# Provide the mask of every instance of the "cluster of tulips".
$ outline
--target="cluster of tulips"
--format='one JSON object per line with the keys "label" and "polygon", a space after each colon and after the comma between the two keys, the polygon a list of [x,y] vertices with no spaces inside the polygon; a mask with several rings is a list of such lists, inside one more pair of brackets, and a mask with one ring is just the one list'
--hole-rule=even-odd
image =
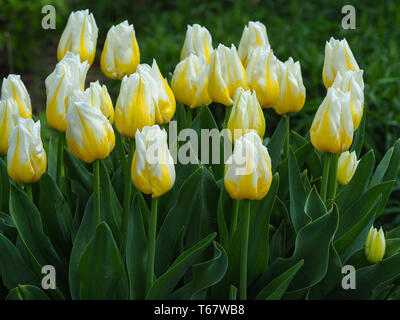
{"label": "cluster of tulips", "polygon": [[[108,32],[100,60],[101,71],[109,78],[121,80],[120,91],[115,107],[105,85],[93,81],[85,90],[86,75],[95,58],[98,32],[94,17],[86,10],[71,13],[58,45],[57,56],[59,61],[45,82],[47,97],[46,116],[48,124],[59,132],[58,149],[62,150],[65,141],[75,157],[87,163],[93,163],[94,185],[94,210],[100,210],[99,161],[109,156],[115,145],[122,145],[125,138],[129,145],[128,156],[123,152],[118,154],[125,176],[123,210],[124,217],[130,213],[131,181],[143,193],[153,195],[149,224],[149,255],[147,259],[148,277],[146,281],[149,289],[154,282],[154,270],[158,199],[173,187],[175,180],[174,163],[167,144],[167,131],[161,127],[173,119],[176,108],[176,101],[187,106],[187,115],[191,120],[193,109],[216,102],[231,109],[226,126],[235,151],[225,165],[224,186],[235,203],[232,221],[237,222],[239,200],[246,209],[241,229],[245,237],[241,247],[240,296],[246,299],[248,239],[251,210],[250,201],[263,199],[268,193],[273,179],[271,159],[267,148],[263,143],[266,125],[262,108],[273,108],[277,114],[282,115],[301,111],[306,99],[306,89],[303,84],[300,63],[290,58],[283,63],[276,57],[269,43],[265,26],[259,22],[251,22],[244,28],[238,49],[232,44],[230,48],[220,44],[214,50],[211,35],[206,28],[196,24],[188,27],[179,62],[174,70],[170,84],[163,76],[155,60],[152,65],[140,64],[139,46],[136,40],[134,27],[126,21],[112,27]],[[316,113],[310,129],[310,140],[315,149],[324,153],[324,162],[320,193],[324,203],[335,198],[337,183],[344,185],[349,183],[359,163],[355,152],[349,152],[355,131],[359,127],[364,111],[363,75],[346,40],[331,39],[326,44],[322,77],[327,93]],[[8,176],[16,182],[28,184],[38,181],[46,170],[46,154],[41,139],[39,121],[33,122],[29,95],[19,75],[10,75],[3,80],[0,105],[0,153],[7,156]],[[385,251],[385,238],[382,230],[372,227],[366,240],[365,253],[369,262],[376,263],[383,259]],[[60,155],[57,159],[57,183],[62,175],[63,160]],[[156,159],[150,159],[148,153],[150,149],[159,151]],[[284,153],[289,154],[289,139],[287,135]]]}

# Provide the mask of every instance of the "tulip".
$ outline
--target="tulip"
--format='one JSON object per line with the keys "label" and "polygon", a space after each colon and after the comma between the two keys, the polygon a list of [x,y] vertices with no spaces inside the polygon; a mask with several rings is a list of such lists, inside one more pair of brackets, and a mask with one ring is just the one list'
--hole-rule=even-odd
{"label": "tulip", "polygon": [[210,97],[213,101],[221,103],[227,106],[232,105],[232,99],[236,93],[237,89],[241,87],[246,90],[248,86],[247,78],[245,70],[241,62],[234,44],[229,48],[221,44],[220,44],[211,56],[211,61],[209,71],[209,79],[208,92]]}
{"label": "tulip", "polygon": [[371,227],[367,237],[365,245],[365,254],[368,261],[375,264],[376,263],[380,262],[383,258],[385,253],[385,248],[386,248],[384,232],[383,232],[382,228],[380,228],[378,233],[377,229],[372,226]]}
{"label": "tulip", "polygon": [[244,28],[238,48],[238,53],[241,60],[244,66],[246,67],[253,50],[258,46],[270,47],[266,29],[265,25],[260,22],[256,22],[250,21],[246,27]]}
{"label": "tulip", "polygon": [[311,142],[316,149],[320,151],[338,154],[348,150],[352,143],[354,129],[351,114],[350,97],[350,93],[345,93],[335,88],[329,88],[326,96],[318,109],[312,124],[310,131]]}
{"label": "tulip", "polygon": [[125,20],[125,21],[116,26],[112,26],[108,32],[101,56],[101,69],[108,78],[115,79],[121,79],[126,75],[134,73],[140,61],[140,57],[139,48],[136,40],[134,27]]}
{"label": "tulip", "polygon": [[83,91],[87,72],[89,68],[89,64],[85,61],[81,63],[78,55],[68,52],[63,59],[57,64],[55,70],[45,79],[47,98],[46,117],[50,126],[64,133],[68,124],[65,118],[68,100],[74,90],[79,90]]}
{"label": "tulip", "polygon": [[269,190],[272,181],[271,160],[267,149],[262,143],[261,139],[255,131],[250,131],[235,141],[234,150],[232,155],[227,161],[224,180],[225,187],[227,191],[233,199],[244,199],[259,200],[265,197]]}
{"label": "tulip", "polygon": [[357,168],[359,161],[355,152],[355,151],[349,153],[349,151],[347,151],[340,154],[338,161],[337,180],[339,184],[344,185],[348,184],[352,178]]}
{"label": "tulip", "polygon": [[171,189],[175,181],[175,170],[173,160],[167,145],[167,134],[164,128],[162,131],[158,125],[153,125],[152,127],[146,126],[140,131],[138,130],[135,136],[136,144],[136,151],[135,151],[131,168],[131,177],[134,184],[139,190],[146,194],[152,194],[153,198],[159,197]]}
{"label": "tulip", "polygon": [[46,170],[47,163],[46,158],[46,154],[42,143],[40,131],[40,121],[35,122],[31,119],[19,118],[16,126],[12,130],[8,141],[7,164],[8,174],[15,182],[32,183],[38,181]]}
{"label": "tulip", "polygon": [[301,72],[301,68],[299,62],[294,62],[291,57],[284,63],[280,62],[279,65],[278,77],[279,81],[279,96],[276,102],[273,107],[276,112],[281,115],[290,112],[299,112],[303,107],[305,102],[306,90],[303,84]]}
{"label": "tulip", "polygon": [[353,120],[354,130],[357,129],[361,121],[363,115],[364,103],[364,93],[363,70],[353,71],[349,70],[344,73],[343,77],[340,72],[337,72],[335,80],[332,85],[332,87],[338,88],[345,92],[350,92],[351,96],[351,111]]}
{"label": "tulip", "polygon": [[91,105],[97,107],[110,122],[112,124],[114,120],[114,110],[112,102],[109,94],[107,89],[105,85],[100,85],[99,81],[89,83],[90,87],[85,90],[85,92],[89,97]]}
{"label": "tulip", "polygon": [[326,42],[325,49],[325,55],[322,75],[324,84],[326,88],[331,86],[336,76],[336,73],[339,72],[344,75],[347,70],[357,71],[360,70],[358,65],[348,44],[346,39],[341,40],[337,40],[331,37],[330,42]]}
{"label": "tulip", "polygon": [[88,61],[89,65],[92,64],[95,57],[98,33],[98,29],[93,14],[87,9],[77,11],[70,14],[67,24],[63,32],[58,45],[57,54],[58,61],[61,61],[68,51],[72,52],[79,55],[81,62]]}
{"label": "tulip", "polygon": [[24,84],[21,79],[20,75],[10,74],[7,78],[3,78],[3,81],[1,91],[1,100],[6,100],[10,98],[14,99],[18,103],[19,115],[24,118],[32,118],[32,110],[30,97],[28,92]]}
{"label": "tulip", "polygon": [[255,92],[251,93],[250,89],[245,91],[241,87],[237,91],[234,101],[233,106],[228,122],[227,126],[230,139],[234,141],[238,138],[251,130],[255,130],[262,140],[265,132],[265,119],[260,105],[257,99]]}
{"label": "tulip", "polygon": [[180,60],[183,60],[188,57],[192,54],[199,56],[204,56],[207,64],[209,64],[210,60],[210,56],[213,51],[212,42],[212,38],[207,28],[201,26],[195,23],[193,26],[188,25],[184,43],[182,49],[181,48]]}
{"label": "tulip", "polygon": [[269,47],[265,46],[263,47],[256,47],[252,52],[248,61],[246,71],[248,79],[249,88],[255,91],[259,102],[262,108],[269,108],[276,104],[279,97],[278,65],[277,60],[272,51]]}
{"label": "tulip", "polygon": [[115,137],[113,129],[110,123],[102,113],[99,108],[93,107],[85,97],[83,93],[79,91],[74,91],[68,102],[68,110],[66,116],[66,120],[68,124],[66,131],[66,137],[67,143],[72,152],[77,158],[82,160],[87,163],[90,163],[98,159],[103,159],[107,157],[113,149],[115,144]]}
{"label": "tulip", "polygon": [[1,135],[0,136],[0,155],[4,155],[7,154],[8,148],[8,143],[9,137],[13,128],[17,125],[19,116],[19,111],[17,101],[11,98],[5,100],[0,100],[0,131]]}
{"label": "tulip", "polygon": [[207,105],[212,102],[208,94],[208,67],[203,56],[198,56],[191,54],[176,65],[171,81],[171,86],[177,101],[190,107],[191,108],[196,108],[202,105]]}

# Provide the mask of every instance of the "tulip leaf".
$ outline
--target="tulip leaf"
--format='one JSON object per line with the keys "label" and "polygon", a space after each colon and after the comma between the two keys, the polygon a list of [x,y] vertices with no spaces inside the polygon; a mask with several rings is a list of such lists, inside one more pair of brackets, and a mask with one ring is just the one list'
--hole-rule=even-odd
{"label": "tulip leaf", "polygon": [[225,188],[223,184],[222,184],[219,198],[218,203],[217,218],[219,237],[222,246],[226,249],[228,245],[228,230],[226,221],[228,216],[233,213],[233,201],[230,197]]}
{"label": "tulip leaf", "polygon": [[50,136],[48,146],[49,144],[47,155],[47,163],[48,161],[47,169],[47,173],[54,179],[56,179],[57,163],[57,148],[58,148],[57,144],[60,143],[60,139],[55,139],[55,136]]}
{"label": "tulip leaf", "polygon": [[110,228],[106,222],[101,222],[97,227],[94,236],[85,249],[79,262],[80,290],[80,299],[126,299],[128,294],[127,290],[118,290],[118,286],[124,273],[124,269],[120,254]]}
{"label": "tulip leaf", "polygon": [[358,158],[360,155],[364,144],[365,134],[366,114],[366,112],[364,112],[364,113],[358,128],[357,129],[355,133],[352,145],[350,149],[350,152],[355,151]]}
{"label": "tulip leaf", "polygon": [[75,157],[73,155],[68,149],[64,148],[64,164],[67,165],[69,178],[74,179],[75,179],[80,182],[89,193],[91,193],[93,189],[93,177],[91,173],[83,166],[82,162]]}
{"label": "tulip leaf", "polygon": [[6,162],[1,158],[0,159],[0,211],[8,212],[9,210],[9,181]]}
{"label": "tulip leaf", "polygon": [[48,296],[43,292],[43,290],[36,286],[32,285],[18,285],[18,286],[11,290],[8,295],[7,294],[6,300],[50,300]]}
{"label": "tulip leaf", "polygon": [[271,138],[266,145],[268,149],[269,154],[271,158],[271,164],[272,172],[274,172],[280,162],[280,158],[284,143],[288,132],[289,132],[289,127],[288,129],[289,124],[288,119],[285,114],[281,119]]}
{"label": "tulip leaf", "polygon": [[7,238],[13,242],[15,242],[15,241],[17,237],[17,231],[14,223],[10,215],[0,211],[0,232],[2,232]]}
{"label": "tulip leaf", "polygon": [[385,237],[387,238],[385,239],[400,238],[400,225],[387,232]]}
{"label": "tulip leaf", "polygon": [[315,186],[314,185],[308,196],[305,205],[304,210],[306,214],[312,218],[312,220],[315,220],[324,215],[327,211],[327,209],[323,201],[319,195],[317,191]]}

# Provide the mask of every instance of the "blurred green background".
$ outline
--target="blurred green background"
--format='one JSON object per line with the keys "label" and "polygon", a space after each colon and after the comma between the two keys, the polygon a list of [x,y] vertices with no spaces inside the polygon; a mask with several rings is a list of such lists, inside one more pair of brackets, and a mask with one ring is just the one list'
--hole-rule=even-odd
{"label": "blurred green background", "polygon": [[[58,41],[70,12],[88,8],[94,14],[99,30],[97,57],[88,74],[87,81],[99,80],[107,85],[115,104],[118,94],[119,82],[108,80],[99,69],[99,58],[108,29],[114,24],[127,20],[134,25],[141,54],[141,62],[150,63],[155,58],[164,76],[170,77],[178,60],[188,24],[198,23],[207,27],[212,34],[214,48],[220,43],[238,45],[244,25],[250,20],[259,20],[266,25],[270,43],[277,57],[284,61],[290,56],[300,61],[304,83],[307,89],[307,100],[303,111],[293,116],[291,121],[294,128],[304,134],[308,131],[315,111],[326,94],[321,78],[325,42],[332,36],[339,39],[346,38],[360,66],[364,71],[367,122],[366,149],[375,148],[378,160],[400,135],[400,62],[399,58],[400,22],[400,1],[308,1],[267,1],[253,0],[231,1],[159,1],[139,0],[135,1],[113,0],[82,1],[66,0],[0,0],[0,76],[4,77],[11,72],[21,74],[31,95],[34,111],[38,115],[45,107],[45,78],[53,69],[56,63],[56,52]],[[57,13],[57,30],[42,30],[41,25],[42,15],[41,8],[48,3],[54,5]],[[344,30],[340,24],[344,15],[340,11],[345,4],[353,4],[356,10],[356,30]],[[275,116],[271,111],[267,123],[276,121]]]}

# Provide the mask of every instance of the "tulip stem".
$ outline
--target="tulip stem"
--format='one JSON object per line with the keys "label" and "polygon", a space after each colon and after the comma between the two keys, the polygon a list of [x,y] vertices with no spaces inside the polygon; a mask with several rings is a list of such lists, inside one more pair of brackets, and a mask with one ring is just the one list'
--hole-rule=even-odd
{"label": "tulip stem", "polygon": [[250,207],[251,201],[246,199],[244,201],[245,207],[243,220],[242,225],[242,246],[241,251],[240,274],[240,300],[247,300],[247,269],[248,247],[249,234],[250,218]]}
{"label": "tulip stem", "polygon": [[56,178],[56,182],[58,186],[60,186],[61,180],[62,171],[63,163],[63,157],[64,137],[64,133],[62,132],[58,132],[58,136],[57,155],[57,163]]}
{"label": "tulip stem", "polygon": [[32,184],[28,183],[26,184],[25,185],[25,189],[27,194],[31,200],[33,200],[32,189]]}
{"label": "tulip stem", "polygon": [[338,154],[332,154],[331,156],[331,160],[329,172],[329,184],[327,194],[327,200],[334,200],[335,196],[336,196],[337,180],[338,159]]}
{"label": "tulip stem", "polygon": [[289,153],[290,137],[290,119],[289,114],[286,114],[287,120],[287,127],[285,141],[285,155],[287,158]]}
{"label": "tulip stem", "polygon": [[147,270],[147,294],[152,287],[154,280],[154,272],[155,252],[156,238],[157,222],[158,200],[158,198],[152,198],[151,209],[149,224],[149,248]]}
{"label": "tulip stem", "polygon": [[192,123],[193,113],[193,109],[189,107],[188,106],[187,119],[187,128],[191,128],[190,127]]}
{"label": "tulip stem", "polygon": [[234,201],[234,205],[232,218],[230,228],[230,233],[229,238],[231,241],[236,231],[237,227],[237,222],[239,206],[240,203],[239,200],[232,200]]}
{"label": "tulip stem", "polygon": [[325,154],[324,152],[324,161],[323,172],[322,177],[320,194],[322,199],[324,202],[326,201],[328,185],[329,180],[329,176],[331,157],[331,153],[326,152]]}
{"label": "tulip stem", "polygon": [[101,209],[100,200],[100,172],[99,168],[100,160],[96,160],[93,164],[93,174],[94,178],[93,183],[93,197],[94,205],[95,215],[99,220],[100,218]]}

